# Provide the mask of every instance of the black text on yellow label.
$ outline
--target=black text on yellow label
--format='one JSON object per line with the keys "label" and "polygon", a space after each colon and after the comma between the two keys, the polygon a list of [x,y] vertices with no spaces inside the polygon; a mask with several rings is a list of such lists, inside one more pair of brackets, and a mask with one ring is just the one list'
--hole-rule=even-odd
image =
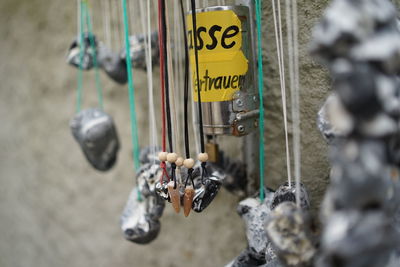
{"label": "black text on yellow label", "polygon": [[197,47],[199,58],[199,81],[197,79],[194,55],[194,45],[192,19],[190,14],[188,17],[188,34],[190,54],[192,69],[192,76],[194,91],[194,100],[198,102],[197,91],[197,84],[200,84],[201,102],[215,102],[232,100],[234,93],[241,89],[244,84],[246,74],[248,70],[248,62],[242,50],[242,35],[241,22],[236,14],[231,10],[221,10],[201,13],[197,13]]}

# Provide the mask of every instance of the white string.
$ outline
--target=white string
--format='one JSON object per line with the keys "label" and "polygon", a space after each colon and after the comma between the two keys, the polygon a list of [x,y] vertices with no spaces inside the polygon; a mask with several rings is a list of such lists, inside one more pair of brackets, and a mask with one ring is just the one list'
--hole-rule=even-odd
{"label": "white string", "polygon": [[78,12],[76,13],[78,13],[77,20],[77,29],[78,37],[77,35],[78,41],[79,46],[81,43],[82,45],[82,39],[81,41],[82,37],[81,39],[82,34],[80,24],[81,26],[81,11],[82,13],[81,6],[81,0],[77,0],[77,8]]}
{"label": "white string", "polygon": [[[147,1],[146,10],[145,9],[143,1],[139,0],[139,4],[140,12],[139,16],[141,21],[142,31],[144,35],[145,57],[147,73],[148,95],[149,117],[149,129],[150,143],[151,151],[153,155],[156,153],[156,147],[158,146],[157,137],[156,123],[154,101],[153,75],[152,56],[151,29],[150,10],[150,1]],[[147,20],[146,22],[145,13],[147,16]],[[155,162],[155,157],[154,159],[153,165]]]}
{"label": "white string", "polygon": [[293,110],[294,110],[293,123],[294,152],[295,175],[296,183],[296,201],[298,206],[300,206],[300,194],[301,172],[301,131],[300,102],[300,82],[299,59],[299,53],[298,30],[298,11],[297,0],[293,0],[293,27],[294,61],[294,78],[295,82],[294,93],[294,101]]}
{"label": "white string", "polygon": [[111,1],[110,6],[110,10],[112,26],[113,30],[112,28],[114,42],[114,46],[112,47],[120,47],[121,42],[120,41],[120,37],[117,25],[118,24],[120,23],[118,13],[118,7],[110,0]]}
{"label": "white string", "polygon": [[284,121],[285,138],[286,152],[286,159],[287,169],[288,183],[291,188],[291,174],[290,155],[288,133],[287,113],[286,96],[285,73],[284,64],[283,44],[282,37],[282,28],[281,19],[280,4],[280,0],[277,1],[278,7],[278,17],[279,23],[277,20],[276,9],[275,4],[275,0],[272,0],[273,15],[276,41],[278,61],[279,73],[280,79],[280,83],[282,99],[282,105]]}
{"label": "white string", "polygon": [[299,94],[300,90],[299,77],[299,66],[298,43],[298,28],[297,5],[297,0],[286,0],[286,18],[287,30],[288,44],[290,85],[291,97],[293,128],[293,143],[294,165],[294,172],[296,184],[296,202],[299,207],[300,205],[300,194],[301,172],[301,141],[300,137],[301,133],[300,128],[300,102]]}
{"label": "white string", "polygon": [[[122,5],[116,4],[116,7],[115,12],[116,10],[117,26],[118,46],[116,47],[122,47],[123,33],[122,28],[121,30],[122,18],[123,11],[122,9]],[[131,32],[135,29],[133,27]]]}
{"label": "white string", "polygon": [[[174,1],[174,40],[173,44],[174,54],[174,61],[173,59],[174,67],[174,74],[176,83],[176,87],[177,107],[177,112],[176,116],[178,117],[177,131],[180,133],[183,133],[183,121],[182,114],[183,116],[182,104],[183,102],[181,101],[182,97],[182,71],[181,67],[182,59],[182,50],[181,31],[182,27],[181,23],[180,6],[179,1]],[[182,181],[181,171],[177,171],[177,178],[180,183],[184,182]],[[182,144],[180,142],[179,146],[180,148]]]}
{"label": "white string", "polygon": [[[176,101],[176,97],[175,93],[176,89],[174,79],[174,71],[172,62],[171,37],[170,25],[169,20],[167,15],[166,19],[167,37],[167,51],[168,55],[169,55],[167,59],[168,69],[169,88],[171,108],[171,123],[173,139],[173,146],[175,151],[179,155],[181,155],[181,147],[178,140],[180,140],[181,133],[177,129],[177,124]],[[168,5],[165,5],[165,11],[168,15]]]}
{"label": "white string", "polygon": [[111,49],[112,49],[111,38],[110,26],[111,24],[109,12],[110,11],[109,2],[108,0],[102,0],[102,5],[101,5],[103,13],[103,20],[104,36],[106,45]]}

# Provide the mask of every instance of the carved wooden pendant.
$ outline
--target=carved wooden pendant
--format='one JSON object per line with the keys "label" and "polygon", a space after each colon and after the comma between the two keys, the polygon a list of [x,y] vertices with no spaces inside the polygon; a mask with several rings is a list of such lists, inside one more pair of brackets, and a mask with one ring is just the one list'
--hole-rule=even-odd
{"label": "carved wooden pendant", "polygon": [[184,201],[184,213],[185,217],[189,217],[188,216],[192,208],[192,205],[195,192],[192,186],[189,186],[185,188]]}
{"label": "carved wooden pendant", "polygon": [[168,184],[168,191],[171,201],[173,207],[176,212],[179,213],[180,211],[180,197],[179,188],[174,189],[174,181],[170,181]]}

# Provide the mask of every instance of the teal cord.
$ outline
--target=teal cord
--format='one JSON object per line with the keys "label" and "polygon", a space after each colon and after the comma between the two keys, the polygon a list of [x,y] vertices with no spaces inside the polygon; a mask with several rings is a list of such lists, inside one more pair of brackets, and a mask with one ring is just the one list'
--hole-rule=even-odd
{"label": "teal cord", "polygon": [[264,117],[263,94],[263,90],[264,86],[263,73],[262,48],[261,43],[262,45],[261,33],[262,29],[261,28],[261,0],[255,0],[256,8],[257,33],[258,53],[258,78],[259,104],[260,102],[259,109],[259,150],[260,182],[259,181],[260,187],[260,201],[263,202],[265,198],[264,185],[264,162],[265,158],[264,151]]}
{"label": "teal cord", "polygon": [[[126,57],[126,61],[128,77],[129,100],[130,104],[131,131],[132,137],[133,151],[134,167],[137,172],[140,166],[139,155],[139,151],[138,132],[136,115],[134,87],[133,77],[132,72],[130,48],[129,31],[129,26],[127,10],[127,5],[126,0],[122,0],[123,15],[124,29],[125,37]],[[138,200],[141,201],[141,195],[139,189],[137,191],[138,196]]]}
{"label": "teal cord", "polygon": [[77,78],[77,90],[76,109],[76,113],[80,112],[82,104],[83,79],[83,59],[85,47],[84,36],[84,21],[85,5],[82,0],[81,2],[80,0],[80,33],[78,37],[79,46],[80,52],[79,57],[80,55],[80,60]]}
{"label": "teal cord", "polygon": [[89,8],[87,6],[87,2],[86,5],[86,21],[88,32],[90,42],[92,50],[93,50],[93,62],[95,70],[95,79],[99,105],[100,108],[103,109],[103,93],[101,81],[99,68],[97,60],[97,50],[95,42],[94,37],[91,19]]}

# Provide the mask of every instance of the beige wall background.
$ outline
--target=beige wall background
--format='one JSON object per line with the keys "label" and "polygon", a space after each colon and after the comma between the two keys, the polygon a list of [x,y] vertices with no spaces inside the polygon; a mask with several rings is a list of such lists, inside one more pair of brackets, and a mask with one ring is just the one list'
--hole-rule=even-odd
{"label": "beige wall background", "polygon": [[[0,84],[0,267],[100,266],[222,266],[236,256],[246,245],[243,223],[236,213],[236,204],[240,200],[223,189],[209,208],[203,214],[192,214],[189,219],[174,214],[171,207],[167,207],[161,220],[162,229],[158,239],[148,246],[141,246],[127,242],[122,237],[119,226],[119,217],[134,181],[131,152],[128,99],[126,87],[116,86],[102,74],[106,109],[115,119],[123,146],[115,169],[105,174],[92,170],[83,158],[82,153],[70,134],[69,123],[74,111],[76,80],[76,70],[65,64],[65,53],[76,31],[76,18],[75,1],[49,0],[1,0],[0,5]],[[317,210],[328,181],[327,149],[316,127],[316,114],[329,90],[329,77],[324,69],[308,57],[307,50],[311,30],[329,1],[325,0],[299,0],[300,37],[302,144],[303,181],[309,189],[313,203],[313,211]],[[263,1],[263,36],[266,120],[266,184],[274,189],[286,180],[285,169],[283,126],[271,5],[271,1]],[[140,136],[143,143],[147,144],[147,124],[146,109],[146,81],[144,71],[135,71],[137,93],[139,124],[143,126]],[[85,106],[96,105],[93,73],[85,75]]]}

